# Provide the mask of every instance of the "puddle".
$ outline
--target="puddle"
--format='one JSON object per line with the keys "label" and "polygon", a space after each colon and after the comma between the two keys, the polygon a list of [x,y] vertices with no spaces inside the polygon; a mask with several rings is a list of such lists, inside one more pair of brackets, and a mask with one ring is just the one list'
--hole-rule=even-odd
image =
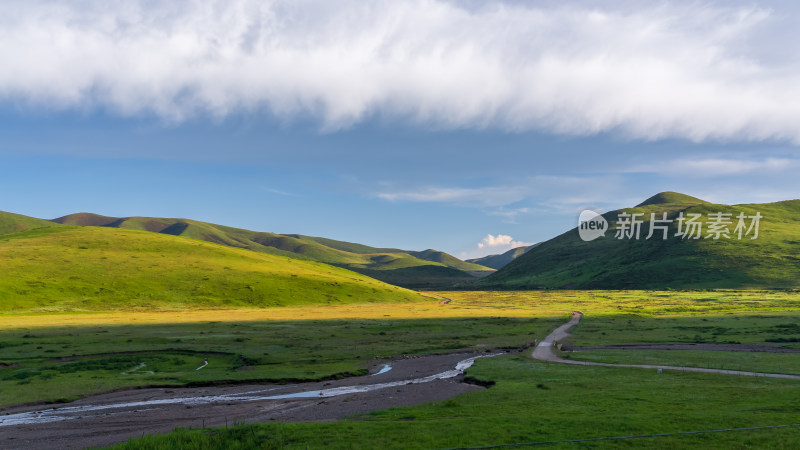
{"label": "puddle", "polygon": [[390,364],[386,364],[382,366],[382,367],[378,372],[371,375],[372,376],[380,375],[389,371],[393,368],[392,367]]}

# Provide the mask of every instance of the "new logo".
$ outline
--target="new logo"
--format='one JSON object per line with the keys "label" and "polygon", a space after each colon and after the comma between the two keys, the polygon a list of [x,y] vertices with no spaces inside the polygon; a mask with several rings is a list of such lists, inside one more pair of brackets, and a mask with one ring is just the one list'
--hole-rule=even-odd
{"label": "new logo", "polygon": [[591,241],[599,237],[604,236],[608,228],[608,223],[604,217],[599,213],[587,209],[582,211],[579,216],[578,225],[579,234],[582,240],[587,241]]}

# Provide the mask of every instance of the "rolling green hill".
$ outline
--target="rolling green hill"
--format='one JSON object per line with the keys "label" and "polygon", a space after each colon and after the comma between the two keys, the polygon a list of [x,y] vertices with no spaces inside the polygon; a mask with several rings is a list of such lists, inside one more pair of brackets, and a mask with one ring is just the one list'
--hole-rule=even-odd
{"label": "rolling green hill", "polygon": [[444,252],[430,249],[418,252],[410,252],[411,255],[415,257],[423,260],[442,264],[448,267],[464,271],[487,271],[487,267],[481,265],[460,260]]}
{"label": "rolling green hill", "polygon": [[654,195],[636,206],[637,207],[643,207],[653,205],[664,205],[668,204],[674,207],[699,205],[706,204],[710,204],[710,203],[701,199],[684,194],[669,191],[665,191]]}
{"label": "rolling green hill", "polygon": [[[765,204],[723,205],[712,204],[686,195],[667,192],[652,197],[636,207],[602,214],[611,228],[604,236],[588,242],[581,240],[577,227],[539,245],[494,274],[477,282],[476,287],[498,289],[618,289],[713,288],[800,288],[800,199]],[[758,239],[752,240],[752,234],[739,241],[734,233],[731,239],[706,239],[711,215],[719,212],[731,214],[732,223],[728,228],[732,233],[738,222],[736,217],[740,212],[748,216],[761,215]],[[669,223],[669,239],[663,240],[661,231],[655,229],[653,238],[645,239],[650,230],[648,223],[652,212],[659,218],[665,211],[673,221],[681,212],[686,216],[700,213],[703,239],[685,239],[676,236],[678,222]],[[640,239],[616,239],[618,213],[643,213],[645,222],[642,226]],[[752,221],[745,220],[747,227]]]}
{"label": "rolling green hill", "polygon": [[288,236],[303,240],[315,242],[331,248],[351,253],[365,254],[382,253],[401,253],[406,251],[394,248],[377,248],[368,246],[361,244],[335,240],[327,238],[293,234],[287,235]]}
{"label": "rolling green hill", "polygon": [[470,259],[466,261],[468,262],[485,266],[498,270],[505,266],[534,247],[536,244],[529,246],[517,247],[500,254],[484,256],[485,257]]}
{"label": "rolling green hill", "polygon": [[213,243],[136,230],[94,227],[52,226],[0,236],[0,312],[42,311],[84,311],[128,309],[161,309],[282,306],[309,304],[334,304],[376,302],[402,302],[422,299],[415,292],[387,284],[348,270],[316,262],[256,252]]}
{"label": "rolling green hill", "polygon": [[246,230],[186,219],[139,217],[117,218],[85,213],[79,213],[52,220],[57,223],[69,225],[88,225],[140,230],[186,237],[270,254],[287,256],[325,263],[349,269],[392,284],[412,288],[442,288],[475,280],[475,274],[492,272],[490,268],[462,261],[446,253],[433,250],[418,252],[389,248],[378,248],[330,239],[292,234],[279,234]]}
{"label": "rolling green hill", "polygon": [[13,233],[17,233],[39,228],[56,227],[58,225],[50,221],[35,218],[17,214],[0,211],[0,236]]}

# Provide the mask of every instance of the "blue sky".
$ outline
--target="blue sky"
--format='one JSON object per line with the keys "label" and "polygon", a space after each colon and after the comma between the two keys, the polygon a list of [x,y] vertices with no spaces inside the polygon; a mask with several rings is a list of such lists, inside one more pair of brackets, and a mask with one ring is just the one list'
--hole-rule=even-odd
{"label": "blue sky", "polygon": [[514,245],[543,241],[573,227],[582,208],[605,210],[632,205],[657,192],[671,189],[721,203],[767,202],[799,197],[800,89],[797,51],[796,9],[790,2],[669,2],[640,5],[636,2],[454,2],[427,0],[400,2],[226,2],[200,1],[163,4],[141,0],[113,9],[103,2],[9,1],[0,6],[0,104],[0,209],[49,219],[80,210],[115,216],[137,215],[186,217],[257,230],[316,235],[386,247],[437,248],[465,258],[500,252]]}

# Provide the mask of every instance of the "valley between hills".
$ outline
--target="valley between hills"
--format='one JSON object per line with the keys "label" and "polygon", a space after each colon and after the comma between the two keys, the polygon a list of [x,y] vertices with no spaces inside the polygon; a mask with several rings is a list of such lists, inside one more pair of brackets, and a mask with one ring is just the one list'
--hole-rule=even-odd
{"label": "valley between hills", "polygon": [[[602,214],[610,225],[604,238],[581,240],[577,227],[542,243],[467,262],[436,250],[415,251],[372,247],[325,238],[251,231],[191,220],[136,217],[119,218],[83,213],[48,220],[0,212],[0,446],[4,448],[115,446],[119,448],[353,448],[440,448],[579,441],[606,448],[621,440],[636,446],[727,448],[739,446],[790,448],[799,442],[797,380],[800,376],[799,201],[741,205],[716,205],[682,194],[665,191],[633,207]],[[761,217],[758,239],[684,239],[673,219],[694,213],[707,231],[713,213]],[[652,214],[673,220],[664,230],[665,239],[644,239],[653,224],[642,221],[642,239],[617,239],[620,214]]]}

